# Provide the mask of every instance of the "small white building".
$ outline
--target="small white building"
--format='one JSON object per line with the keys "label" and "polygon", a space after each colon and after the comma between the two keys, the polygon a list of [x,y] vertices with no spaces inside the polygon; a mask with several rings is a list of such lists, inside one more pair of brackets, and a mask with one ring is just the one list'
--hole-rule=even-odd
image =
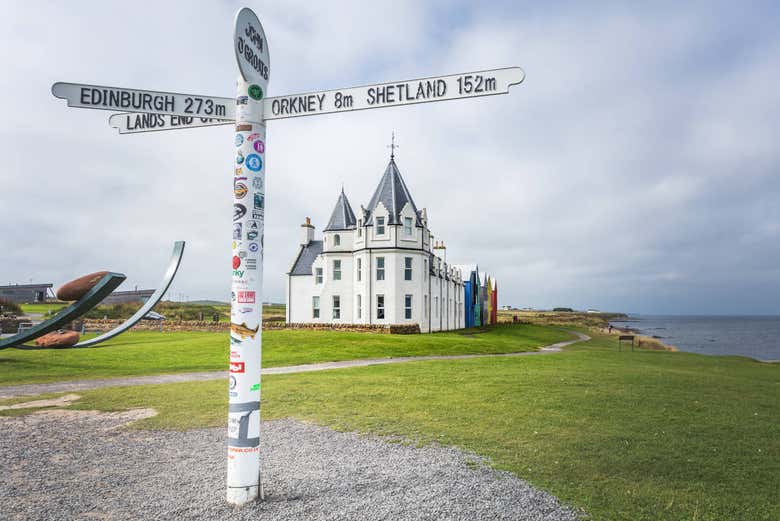
{"label": "small white building", "polygon": [[460,271],[449,265],[434,253],[433,236],[429,229],[426,209],[418,210],[391,154],[391,159],[367,207],[361,205],[357,217],[342,189],[321,240],[315,240],[315,229],[308,217],[302,227],[302,236],[297,253],[287,274],[287,323],[374,324],[418,324],[422,332],[464,328],[464,286]]}

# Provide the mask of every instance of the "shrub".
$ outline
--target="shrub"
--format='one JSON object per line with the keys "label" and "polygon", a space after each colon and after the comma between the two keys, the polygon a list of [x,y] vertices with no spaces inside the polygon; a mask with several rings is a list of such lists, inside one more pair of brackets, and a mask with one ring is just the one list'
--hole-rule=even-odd
{"label": "shrub", "polygon": [[19,305],[12,301],[4,298],[0,298],[0,314],[4,314],[23,315],[23,311]]}

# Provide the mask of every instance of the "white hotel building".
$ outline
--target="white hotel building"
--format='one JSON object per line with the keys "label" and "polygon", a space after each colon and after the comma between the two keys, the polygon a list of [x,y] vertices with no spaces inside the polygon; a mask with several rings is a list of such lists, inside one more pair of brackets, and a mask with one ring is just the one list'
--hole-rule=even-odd
{"label": "white hotel building", "polygon": [[361,206],[357,217],[342,189],[321,240],[314,240],[314,228],[308,217],[302,227],[302,239],[294,260],[287,274],[287,323],[378,324],[418,324],[422,332],[464,328],[464,286],[460,270],[447,264],[435,254],[426,209],[418,210],[391,154],[391,159],[374,194],[366,208]]}

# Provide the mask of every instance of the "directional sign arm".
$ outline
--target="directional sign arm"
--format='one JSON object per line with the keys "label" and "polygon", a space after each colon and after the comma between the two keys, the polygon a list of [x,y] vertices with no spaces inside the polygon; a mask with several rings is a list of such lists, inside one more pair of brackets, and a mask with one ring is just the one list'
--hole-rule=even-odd
{"label": "directional sign arm", "polygon": [[65,99],[70,107],[155,114],[163,114],[188,117],[230,119],[235,117],[235,99],[177,93],[151,91],[104,86],[58,82],[52,85],[52,92],[55,97]]}
{"label": "directional sign arm", "polygon": [[116,128],[120,134],[140,133],[203,127],[226,125],[235,125],[235,120],[227,120],[216,118],[205,118],[189,117],[161,114],[151,114],[133,113],[132,112],[113,114],[109,117],[109,124],[112,128]]}
{"label": "directional sign arm", "polygon": [[[264,119],[269,120],[370,109],[503,94],[507,94],[510,87],[524,82],[525,72],[519,67],[504,68],[362,86],[299,94],[264,98]],[[119,113],[109,117],[109,125],[118,129],[120,134],[180,129],[232,124],[228,117],[180,117],[175,115]],[[229,98],[212,98],[220,100],[226,105],[233,107]]]}
{"label": "directional sign arm", "polygon": [[519,67],[511,67],[443,76],[416,79],[302,94],[297,94],[264,99],[264,119],[268,120],[322,114],[387,107],[502,94],[507,94],[510,87],[521,83],[525,77],[524,71]]}

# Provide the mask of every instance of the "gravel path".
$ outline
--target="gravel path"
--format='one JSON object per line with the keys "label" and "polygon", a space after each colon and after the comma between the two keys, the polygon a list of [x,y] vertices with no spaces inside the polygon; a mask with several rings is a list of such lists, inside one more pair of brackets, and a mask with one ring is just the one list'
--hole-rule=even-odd
{"label": "gravel path", "polygon": [[[227,378],[227,371],[213,371],[209,372],[199,372],[104,379],[95,379],[36,384],[29,384],[0,387],[0,399],[48,393],[81,391],[105,387],[116,387],[183,382],[213,380]],[[569,331],[579,337],[575,340],[561,342],[543,347],[536,351],[502,354],[483,354],[404,357],[353,360],[268,368],[262,369],[262,375],[295,373],[408,362],[416,361],[449,360],[502,356],[526,356],[548,354],[561,351],[563,347],[591,339],[587,335],[574,331]]]}
{"label": "gravel path", "polygon": [[150,414],[148,410],[107,413],[62,410],[41,412],[21,417],[0,417],[0,518],[11,520],[63,520],[80,519],[123,520],[332,520],[575,520],[575,514],[550,495],[505,472],[489,469],[479,458],[456,449],[433,446],[419,448],[289,420],[263,422],[262,430],[266,500],[236,510],[225,504],[225,429],[208,429],[183,432],[126,430],[121,427],[130,420]]}

